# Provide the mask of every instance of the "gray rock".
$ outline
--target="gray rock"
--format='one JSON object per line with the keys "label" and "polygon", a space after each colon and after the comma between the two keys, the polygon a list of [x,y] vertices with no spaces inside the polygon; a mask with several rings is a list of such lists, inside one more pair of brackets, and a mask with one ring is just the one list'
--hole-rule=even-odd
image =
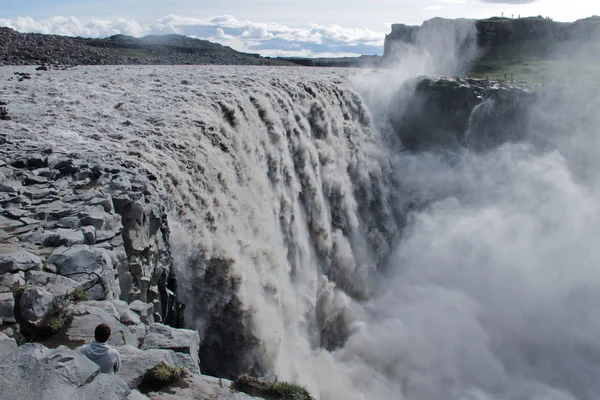
{"label": "gray rock", "polygon": [[59,235],[59,245],[66,246],[70,247],[71,246],[79,244],[83,244],[85,240],[83,232],[81,230],[65,229],[57,229],[56,233]]}
{"label": "gray rock", "polygon": [[76,216],[70,216],[62,218],[61,219],[57,221],[57,226],[61,228],[66,228],[75,229],[80,227],[81,223],[80,219]]}
{"label": "gray rock", "polygon": [[170,349],[174,351],[189,354],[195,363],[199,365],[199,354],[200,338],[197,331],[182,329],[178,329],[158,323],[150,324],[148,333],[145,338],[142,349]]}
{"label": "gray rock", "polygon": [[122,363],[122,367],[118,375],[123,378],[128,384],[131,389],[138,387],[145,375],[155,367],[163,362],[172,365],[181,366],[179,360],[176,356],[176,353],[170,350],[163,350],[153,349],[144,351],[132,346],[123,346],[117,348],[121,356]]}
{"label": "gray rock", "polygon": [[105,399],[116,400],[126,398],[130,391],[126,383],[116,375],[110,374],[100,374],[99,367],[81,353],[71,350],[64,346],[51,350],[38,343],[27,343],[0,359],[0,391],[2,399],[45,400],[65,399],[80,400],[96,400]]}
{"label": "gray rock", "polygon": [[109,186],[111,190],[116,191],[126,192],[131,191],[132,187],[132,184],[130,180],[124,177],[119,177],[115,178],[111,181]]}
{"label": "gray rock", "polygon": [[199,364],[195,362],[189,354],[187,354],[178,352],[176,353],[175,353],[178,360],[178,364],[177,365],[182,367],[195,374],[199,374],[201,373]]}
{"label": "gray rock", "polygon": [[43,320],[53,308],[54,295],[39,286],[27,287],[20,298],[19,305],[21,316],[30,323],[36,324]]}
{"label": "gray rock", "polygon": [[153,304],[145,303],[139,300],[136,300],[129,304],[129,308],[140,317],[142,322],[149,325],[149,324],[153,323],[154,306]]}
{"label": "gray rock", "polygon": [[0,293],[4,293],[13,292],[16,288],[25,284],[25,274],[21,271],[14,273],[8,273],[3,275],[0,279]]}
{"label": "gray rock", "polygon": [[86,207],[83,211],[78,214],[81,219],[82,226],[94,226],[98,230],[102,229],[105,223],[105,219],[106,213],[103,207],[99,205],[95,206]]}
{"label": "gray rock", "polygon": [[121,300],[111,300],[115,307],[119,315],[118,319],[126,325],[137,325],[141,323],[141,320],[138,314],[135,313],[131,310],[126,302]]}
{"label": "gray rock", "polygon": [[81,284],[67,277],[66,277],[43,271],[29,271],[25,274],[28,283],[42,287],[49,292],[55,295],[62,295],[73,292],[76,289],[81,287]]}
{"label": "gray rock", "polygon": [[30,213],[29,212],[29,211],[19,208],[7,208],[3,213],[7,216],[14,219],[18,219]]}
{"label": "gray rock", "polygon": [[[21,189],[21,194],[32,200],[40,199],[45,198],[53,194],[56,194],[56,190],[48,187],[28,187],[22,190]],[[47,178],[37,177],[37,179],[43,179],[47,181]]]}
{"label": "gray rock", "polygon": [[40,270],[42,266],[42,260],[39,256],[35,255],[16,245],[7,243],[2,243],[0,246],[0,275],[9,272],[14,272],[20,270],[25,271],[35,269]]}
{"label": "gray rock", "polygon": [[17,193],[22,187],[21,181],[6,180],[0,184],[0,192],[11,193]]}
{"label": "gray rock", "polygon": [[137,390],[132,390],[130,394],[128,396],[126,400],[149,400],[149,398],[148,397]]}
{"label": "gray rock", "polygon": [[208,399],[231,400],[260,400],[264,398],[254,397],[231,389],[232,382],[228,380],[201,375],[192,375],[184,379],[185,384],[178,387],[174,387],[167,393],[161,393],[151,394],[151,399],[156,400],[187,400]]}
{"label": "gray rock", "polygon": [[5,216],[0,216],[0,229],[9,230],[17,228],[23,226],[24,224],[18,220],[4,217]]}
{"label": "gray rock", "polygon": [[82,343],[93,339],[94,331],[97,325],[105,323],[111,327],[111,335],[107,343],[113,346],[131,345],[135,347],[139,345],[137,338],[132,331],[118,321],[115,317],[100,310],[96,310],[93,314],[74,316],[67,328],[65,332],[65,336],[69,341],[77,343]]}
{"label": "gray rock", "polygon": [[96,242],[96,231],[95,227],[91,226],[86,226],[81,228],[81,232],[83,233],[84,239],[84,243],[88,245],[94,245]]}
{"label": "gray rock", "polygon": [[120,315],[117,309],[112,301],[84,301],[79,303],[73,308],[72,315],[76,315],[78,316],[90,314],[94,314],[99,312],[103,312],[112,316],[119,321]]}
{"label": "gray rock", "polygon": [[27,176],[26,176],[23,181],[25,185],[36,185],[47,184],[48,182],[48,178],[41,176],[37,176],[32,174]]}
{"label": "gray rock", "polygon": [[16,323],[14,312],[15,303],[13,293],[9,292],[4,293],[0,293],[0,317],[4,323]]}
{"label": "gray rock", "polygon": [[101,185],[105,185],[109,184],[112,180],[113,178],[112,174],[105,172],[104,171],[97,179],[97,183]]}
{"label": "gray rock", "polygon": [[60,236],[57,232],[49,231],[45,231],[43,232],[34,234],[28,238],[28,241],[34,244],[39,245],[46,247],[58,247],[60,243]]}
{"label": "gray rock", "polygon": [[89,293],[92,298],[97,300],[107,298],[117,298],[119,294],[119,290],[116,283],[112,260],[109,252],[103,249],[95,248],[91,248],[86,245],[75,245],[69,248],[61,247],[56,249],[49,258],[48,262],[53,264],[57,267],[59,274],[69,277],[78,282],[85,283]]}
{"label": "gray rock", "polygon": [[49,221],[55,221],[67,216],[73,215],[74,211],[72,206],[68,204],[61,201],[54,201],[47,204],[43,204],[35,207],[34,211],[37,219],[45,219]]}
{"label": "gray rock", "polygon": [[0,332],[0,358],[4,357],[5,356],[18,348],[18,346],[15,340],[14,339],[7,336],[5,334]]}

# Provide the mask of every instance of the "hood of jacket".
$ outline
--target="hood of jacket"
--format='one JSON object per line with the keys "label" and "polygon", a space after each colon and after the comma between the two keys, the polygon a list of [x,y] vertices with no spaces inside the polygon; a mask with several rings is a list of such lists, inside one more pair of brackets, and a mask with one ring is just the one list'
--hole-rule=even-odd
{"label": "hood of jacket", "polygon": [[92,360],[101,358],[103,356],[109,351],[109,347],[104,343],[101,343],[94,341],[89,344],[85,350],[85,353],[88,358],[92,359]]}

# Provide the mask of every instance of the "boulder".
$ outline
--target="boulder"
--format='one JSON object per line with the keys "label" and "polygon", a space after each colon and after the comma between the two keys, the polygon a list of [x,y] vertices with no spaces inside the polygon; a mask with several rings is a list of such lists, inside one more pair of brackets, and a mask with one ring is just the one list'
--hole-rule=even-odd
{"label": "boulder", "polygon": [[110,254],[107,250],[96,248],[91,248],[86,245],[75,245],[69,248],[61,247],[56,249],[51,255],[48,260],[49,263],[56,265],[59,274],[70,278],[85,285],[91,298],[97,300],[108,298],[117,298],[119,293],[115,278],[115,274]]}
{"label": "boulder", "polygon": [[122,346],[117,348],[121,356],[122,365],[121,369],[118,373],[129,385],[131,389],[138,387],[147,373],[155,367],[163,362],[172,365],[183,367],[177,357],[175,351],[154,349],[144,351],[132,346]]}
{"label": "boulder", "polygon": [[84,244],[85,239],[82,231],[77,229],[65,229],[59,228],[56,232],[59,236],[59,245],[70,247],[77,244]]}
{"label": "boulder", "polygon": [[0,275],[8,272],[23,271],[34,269],[40,270],[42,266],[42,260],[39,256],[35,255],[16,245],[7,243],[9,244],[0,244]]}
{"label": "boulder", "polygon": [[18,348],[18,346],[15,340],[14,339],[7,336],[3,333],[0,332],[0,358],[1,358],[10,353]]}
{"label": "boulder", "polygon": [[25,274],[21,271],[14,273],[8,273],[4,275],[0,278],[0,293],[4,293],[13,292],[16,288],[25,284]]}
{"label": "boulder", "polygon": [[53,308],[54,299],[54,295],[41,287],[33,286],[27,288],[20,297],[19,306],[21,316],[30,323],[35,324],[44,319]]}
{"label": "boulder", "polygon": [[121,300],[111,300],[119,314],[119,320],[123,323],[127,325],[137,325],[141,323],[141,320],[139,315],[135,313],[131,310],[126,302]]}
{"label": "boulder", "polygon": [[62,295],[73,292],[76,289],[81,287],[81,284],[69,278],[43,271],[28,271],[25,275],[28,283],[42,287],[49,292],[55,295]]}
{"label": "boulder", "polygon": [[71,350],[64,346],[51,350],[38,343],[28,343],[11,352],[0,359],[0,396],[4,399],[43,400],[66,399],[96,400],[105,399],[115,400],[126,398],[130,391],[126,382],[116,375],[110,374],[100,374],[99,367],[81,353]]}
{"label": "boulder", "polygon": [[98,309],[95,309],[93,314],[79,315],[75,315],[65,331],[65,335],[70,342],[81,343],[92,340],[96,326],[100,324],[108,324],[111,328],[111,336],[107,343],[113,346],[131,345],[137,347],[139,343],[136,336],[129,328],[124,325],[114,316]]}
{"label": "boulder", "polygon": [[140,316],[141,320],[144,324],[150,324],[153,322],[154,306],[153,304],[145,303],[139,300],[136,300],[129,304],[129,308],[135,313]]}
{"label": "boulder", "polygon": [[199,354],[200,338],[197,331],[185,329],[178,329],[158,323],[150,324],[150,326],[141,349],[169,349],[178,352],[189,354],[196,365],[199,365]]}

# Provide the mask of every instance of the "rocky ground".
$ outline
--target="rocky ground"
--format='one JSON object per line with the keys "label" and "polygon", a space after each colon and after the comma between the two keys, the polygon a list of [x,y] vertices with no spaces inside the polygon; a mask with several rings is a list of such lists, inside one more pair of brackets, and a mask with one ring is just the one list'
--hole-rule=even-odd
{"label": "rocky ground", "polygon": [[[166,325],[180,326],[182,305],[175,300],[166,210],[152,174],[133,163],[94,154],[60,153],[16,134],[0,137],[0,373],[0,399],[114,399],[173,398],[206,398],[241,399],[250,397],[229,390],[230,382],[201,375],[198,356],[200,340],[198,332]],[[124,363],[117,376],[100,374],[98,366],[74,349],[92,339],[95,325],[106,322],[113,331],[109,343],[120,351]],[[151,380],[156,367],[163,363],[181,368],[186,377],[169,393],[161,392]]]}
{"label": "rocky ground", "polygon": [[206,64],[229,65],[295,65],[287,61],[263,58],[258,55],[239,52],[222,45],[179,35],[149,36],[139,39],[123,35],[117,35],[103,39],[94,39],[53,35],[21,33],[5,27],[0,27],[0,65],[119,65],[132,64],[141,65]]}

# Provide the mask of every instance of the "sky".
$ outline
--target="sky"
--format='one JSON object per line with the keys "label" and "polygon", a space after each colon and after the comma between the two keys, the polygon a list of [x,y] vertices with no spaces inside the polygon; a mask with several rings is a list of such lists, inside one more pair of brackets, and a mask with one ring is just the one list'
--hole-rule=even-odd
{"label": "sky", "polygon": [[259,53],[265,56],[354,56],[362,54],[382,54],[385,34],[390,32],[392,22],[416,25],[434,17],[457,18],[485,18],[493,16],[530,16],[541,15],[565,22],[600,14],[600,0],[341,0],[101,0],[18,0],[0,10],[0,26],[7,26],[22,32],[32,32],[91,37],[104,37],[120,33],[134,36],[175,33],[214,41],[245,52]]}

